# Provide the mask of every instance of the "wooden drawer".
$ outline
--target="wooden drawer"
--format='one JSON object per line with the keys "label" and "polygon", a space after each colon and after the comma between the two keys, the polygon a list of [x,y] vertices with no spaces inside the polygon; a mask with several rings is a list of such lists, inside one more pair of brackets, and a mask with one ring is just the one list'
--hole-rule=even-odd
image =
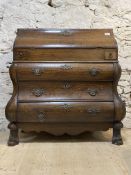
{"label": "wooden drawer", "polygon": [[111,102],[45,102],[41,103],[18,103],[17,121],[20,122],[42,122],[46,123],[51,122],[61,123],[75,122],[109,122],[113,121],[114,115],[114,104]]}
{"label": "wooden drawer", "polygon": [[35,82],[19,82],[19,92],[18,99],[20,102],[23,101],[68,101],[75,100],[101,101],[113,101],[112,83],[110,82],[101,82],[97,83],[93,82],[88,83],[86,82],[79,82],[73,81],[75,82],[63,82],[65,81],[57,82],[59,81],[54,82],[50,81],[52,82],[42,81],[43,82],[38,81],[37,83]]}
{"label": "wooden drawer", "polygon": [[98,64],[88,63],[17,63],[16,66],[17,76],[18,80],[49,80],[53,80],[57,81],[62,80],[84,81],[103,81],[105,80],[109,81],[113,80],[113,72],[114,74],[113,64],[110,63],[106,64],[102,63]]}
{"label": "wooden drawer", "polygon": [[37,48],[33,49],[32,48],[26,49],[20,48],[19,50],[18,48],[14,50],[14,58],[15,60],[26,61],[64,61],[80,61],[78,60],[85,61],[114,61],[112,60],[116,61],[118,57],[117,49],[112,49],[94,48],[87,48],[89,49],[83,48],[84,49],[78,48],[66,48],[64,49],[60,48],[55,48],[55,46],[54,44],[54,48],[49,48],[41,49]]}
{"label": "wooden drawer", "polygon": [[14,60],[25,61],[103,61],[116,61],[118,57],[118,53],[117,44],[113,34],[113,31],[109,29],[74,29],[19,29],[17,32],[17,36],[14,45],[13,50],[14,56]]}

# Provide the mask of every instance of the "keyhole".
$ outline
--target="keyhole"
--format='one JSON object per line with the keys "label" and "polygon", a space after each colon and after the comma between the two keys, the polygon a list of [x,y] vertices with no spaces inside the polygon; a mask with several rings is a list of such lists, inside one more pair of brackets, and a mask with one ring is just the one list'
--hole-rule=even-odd
{"label": "keyhole", "polygon": [[111,53],[109,53],[109,58],[112,59],[113,58],[113,54]]}

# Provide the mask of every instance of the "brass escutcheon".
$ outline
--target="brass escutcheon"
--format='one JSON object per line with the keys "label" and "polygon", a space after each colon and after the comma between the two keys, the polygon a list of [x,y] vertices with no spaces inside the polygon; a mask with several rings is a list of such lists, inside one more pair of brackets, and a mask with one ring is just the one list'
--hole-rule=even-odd
{"label": "brass escutcheon", "polygon": [[61,32],[61,35],[65,36],[69,36],[73,33],[71,31],[65,30]]}
{"label": "brass escutcheon", "polygon": [[44,122],[46,118],[45,117],[45,113],[44,112],[40,112],[38,115],[38,118],[40,122]]}
{"label": "brass escutcheon", "polygon": [[36,96],[37,97],[39,97],[43,95],[44,93],[44,89],[40,88],[36,88],[38,89],[33,89],[32,92],[32,94]]}
{"label": "brass escutcheon", "polygon": [[71,86],[69,82],[66,82],[64,85],[64,89],[69,89]]}
{"label": "brass escutcheon", "polygon": [[66,65],[62,65],[61,68],[65,70],[69,70],[73,68],[71,65],[70,65],[64,64]]}
{"label": "brass escutcheon", "polygon": [[41,68],[32,68],[32,71],[35,76],[40,76],[42,73],[43,72]]}
{"label": "brass escutcheon", "polygon": [[64,111],[69,112],[71,110],[72,106],[68,104],[65,104],[61,106],[66,110]]}

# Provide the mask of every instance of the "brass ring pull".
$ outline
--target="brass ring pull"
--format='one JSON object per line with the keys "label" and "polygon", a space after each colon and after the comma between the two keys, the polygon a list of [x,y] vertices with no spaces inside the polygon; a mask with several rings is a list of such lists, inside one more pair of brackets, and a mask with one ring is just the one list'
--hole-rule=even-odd
{"label": "brass ring pull", "polygon": [[100,70],[96,68],[92,68],[89,72],[91,76],[95,76],[99,74],[100,72]]}
{"label": "brass ring pull", "polygon": [[96,96],[96,95],[98,91],[97,89],[90,89],[90,88],[86,91],[88,92],[90,96]]}

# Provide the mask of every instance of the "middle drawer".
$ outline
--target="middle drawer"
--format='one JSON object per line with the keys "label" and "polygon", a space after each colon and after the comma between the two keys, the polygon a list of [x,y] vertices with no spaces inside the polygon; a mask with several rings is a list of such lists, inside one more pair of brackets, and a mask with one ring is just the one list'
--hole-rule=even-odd
{"label": "middle drawer", "polygon": [[18,86],[19,86],[18,100],[19,102],[24,101],[66,101],[72,101],[76,100],[81,101],[85,100],[86,101],[113,101],[113,92],[112,83],[110,82],[78,82],[60,81],[55,82],[49,81],[34,81],[36,82],[30,81],[32,82],[19,82]]}
{"label": "middle drawer", "polygon": [[61,81],[65,80],[76,81],[113,81],[114,79],[114,68],[112,63],[57,63],[51,62],[53,63],[19,63],[15,64],[16,68],[16,72],[18,81],[25,81],[32,80],[37,81],[41,80],[52,81]]}

